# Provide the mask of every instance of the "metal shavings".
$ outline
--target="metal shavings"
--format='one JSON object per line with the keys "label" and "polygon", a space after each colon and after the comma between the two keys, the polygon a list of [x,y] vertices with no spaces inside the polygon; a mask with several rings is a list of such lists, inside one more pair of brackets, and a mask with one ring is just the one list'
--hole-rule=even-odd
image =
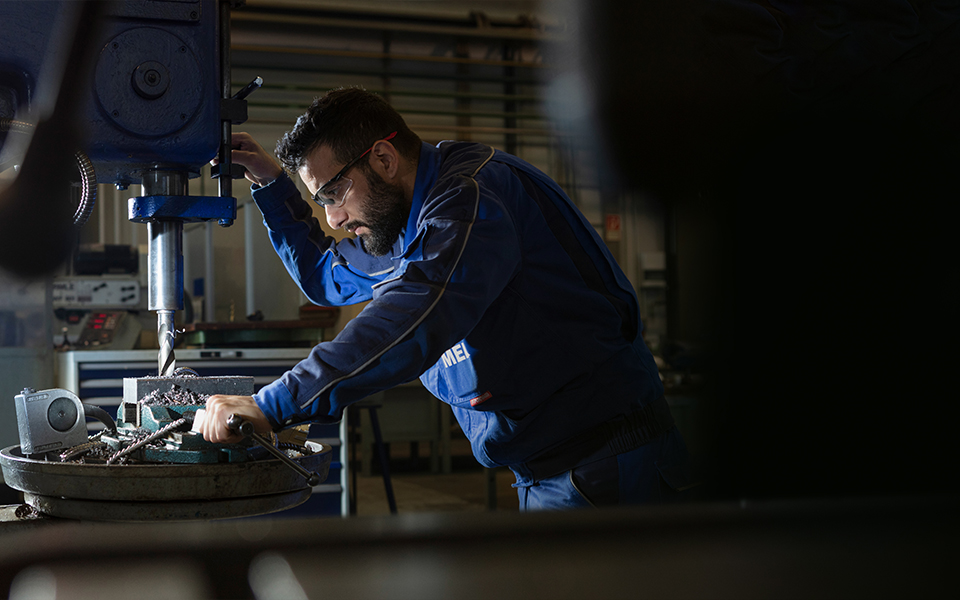
{"label": "metal shavings", "polygon": [[105,431],[101,431],[89,437],[87,442],[67,449],[60,454],[60,462],[67,462],[76,457],[89,452],[99,445],[104,445],[106,443],[99,441]]}
{"label": "metal shavings", "polygon": [[209,395],[202,394],[187,390],[174,383],[168,392],[162,392],[156,389],[152,391],[139,400],[140,405],[167,406],[205,405]]}
{"label": "metal shavings", "polygon": [[103,464],[114,452],[110,446],[104,443],[93,448],[75,460],[70,461],[81,464]]}
{"label": "metal shavings", "polygon": [[276,448],[286,451],[288,455],[293,454],[293,458],[300,456],[308,456],[313,454],[313,450],[307,446],[303,446],[292,443],[281,442],[276,444]]}
{"label": "metal shavings", "polygon": [[[107,443],[101,440],[106,430],[104,430],[91,435],[86,443],[80,444],[67,449],[60,453],[60,462],[70,462],[85,463],[84,456],[93,453],[93,456],[104,453],[110,449]],[[101,457],[106,459],[106,456]]]}
{"label": "metal shavings", "polygon": [[182,418],[172,422],[153,433],[149,434],[142,439],[118,451],[107,460],[107,465],[111,465],[120,460],[124,462],[127,455],[144,446],[152,442],[159,440],[164,437],[170,432],[173,431],[187,423],[187,419]]}
{"label": "metal shavings", "polygon": [[36,508],[27,504],[22,504],[15,509],[15,518],[26,520],[29,519],[36,519],[44,516]]}
{"label": "metal shavings", "polygon": [[[135,464],[139,462],[126,455],[121,456],[112,463],[108,461],[118,453],[114,448],[105,443],[100,443],[75,460],[69,462],[81,464],[101,464],[118,465]],[[162,439],[145,440],[154,433],[144,428],[124,429],[121,434],[121,443],[129,445],[120,450],[125,451],[131,445],[135,445],[139,448],[144,446],[163,447],[164,443]]]}
{"label": "metal shavings", "polygon": [[92,451],[101,442],[90,442],[78,445],[68,449],[60,454],[60,462],[67,462],[77,457]]}
{"label": "metal shavings", "polygon": [[[59,455],[61,462],[77,464],[102,464],[113,455],[115,451],[111,448],[109,444],[98,439],[91,438],[91,441],[68,449]],[[145,433],[140,437],[145,437]]]}

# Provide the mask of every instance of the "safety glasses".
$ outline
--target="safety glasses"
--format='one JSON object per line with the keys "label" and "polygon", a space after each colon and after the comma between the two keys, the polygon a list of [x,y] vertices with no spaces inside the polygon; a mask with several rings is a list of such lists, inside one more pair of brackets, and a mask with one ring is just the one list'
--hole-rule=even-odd
{"label": "safety glasses", "polygon": [[339,207],[344,204],[346,195],[349,190],[352,186],[353,180],[345,176],[348,171],[370,152],[375,145],[380,141],[387,141],[393,139],[397,134],[397,130],[385,137],[376,141],[364,152],[349,162],[332,178],[320,187],[313,196],[313,199],[318,205],[326,207]]}

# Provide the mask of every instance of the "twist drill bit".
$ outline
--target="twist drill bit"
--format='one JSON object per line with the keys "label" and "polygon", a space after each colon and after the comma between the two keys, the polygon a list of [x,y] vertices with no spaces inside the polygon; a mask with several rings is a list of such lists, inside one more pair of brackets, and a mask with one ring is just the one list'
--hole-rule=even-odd
{"label": "twist drill bit", "polygon": [[174,350],[174,344],[176,332],[174,322],[174,311],[161,310],[157,311],[158,315],[158,339],[159,343],[158,366],[158,372],[159,376],[172,376],[176,368],[176,362]]}

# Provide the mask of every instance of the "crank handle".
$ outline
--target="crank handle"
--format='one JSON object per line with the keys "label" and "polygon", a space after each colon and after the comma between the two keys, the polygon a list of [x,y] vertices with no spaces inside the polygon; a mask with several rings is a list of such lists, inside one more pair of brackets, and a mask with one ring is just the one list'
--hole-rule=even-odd
{"label": "crank handle", "polygon": [[228,428],[254,440],[258,444],[305,478],[310,486],[314,486],[320,483],[320,476],[316,473],[308,470],[292,459],[285,453],[281,450],[277,448],[268,440],[254,431],[254,426],[252,422],[243,419],[239,415],[231,414],[228,418],[226,423]]}

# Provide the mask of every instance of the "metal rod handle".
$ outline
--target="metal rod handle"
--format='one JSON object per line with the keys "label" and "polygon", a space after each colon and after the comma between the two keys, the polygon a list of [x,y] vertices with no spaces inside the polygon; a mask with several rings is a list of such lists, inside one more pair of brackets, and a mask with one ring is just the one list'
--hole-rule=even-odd
{"label": "metal rod handle", "polygon": [[232,430],[239,432],[245,437],[249,437],[273,455],[305,478],[309,486],[314,486],[320,483],[320,478],[319,474],[308,470],[288,456],[281,450],[277,448],[268,440],[262,436],[254,432],[254,427],[252,422],[244,420],[239,415],[231,414],[227,420],[227,427]]}

